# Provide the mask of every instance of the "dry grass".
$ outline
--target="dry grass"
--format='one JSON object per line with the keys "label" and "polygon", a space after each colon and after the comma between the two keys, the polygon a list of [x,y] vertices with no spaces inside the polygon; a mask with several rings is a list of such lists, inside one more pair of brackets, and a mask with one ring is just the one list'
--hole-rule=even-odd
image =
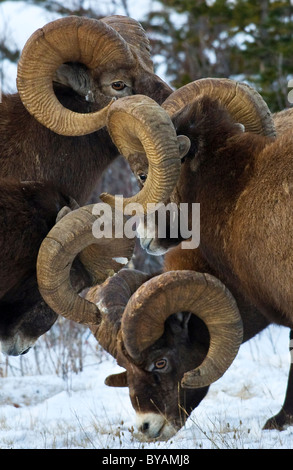
{"label": "dry grass", "polygon": [[0,362],[0,377],[53,374],[66,380],[72,373],[79,373],[84,369],[86,358],[91,355],[96,362],[101,362],[105,356],[105,352],[93,338],[88,328],[60,317],[49,331],[39,339],[29,354],[17,357],[2,356],[2,362]]}

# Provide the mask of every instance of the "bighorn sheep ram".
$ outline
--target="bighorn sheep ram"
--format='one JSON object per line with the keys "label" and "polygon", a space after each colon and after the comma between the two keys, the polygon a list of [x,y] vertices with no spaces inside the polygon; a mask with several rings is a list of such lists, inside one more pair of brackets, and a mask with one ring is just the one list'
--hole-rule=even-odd
{"label": "bighorn sheep ram", "polygon": [[[137,412],[139,428],[147,438],[168,438],[181,427],[189,413],[197,406],[207,393],[209,385],[223,374],[234,359],[240,345],[273,322],[291,327],[291,307],[292,295],[289,282],[292,265],[292,242],[290,236],[292,205],[290,178],[292,140],[287,133],[276,140],[273,120],[266,105],[258,94],[249,87],[227,80],[206,80],[193,83],[173,93],[163,105],[172,118],[178,134],[187,136],[191,141],[190,149],[182,162],[180,177],[170,199],[176,202],[201,202],[201,243],[197,250],[183,250],[177,247],[167,253],[163,274],[150,279],[151,275],[124,270],[114,276],[103,285],[91,288],[83,300],[69,287],[56,295],[57,281],[56,260],[60,260],[59,271],[63,272],[62,266],[70,266],[73,258],[59,247],[54,250],[50,247],[50,238],[43,242],[39,255],[39,283],[41,293],[54,310],[75,320],[89,324],[100,344],[114,356],[126,372],[108,377],[106,384],[114,386],[128,386],[133,406]],[[292,383],[290,371],[287,395],[281,413],[267,421],[266,427],[280,428],[292,422]],[[153,239],[142,239],[143,246],[152,252],[166,250],[181,240]],[[148,174],[148,165],[141,155],[134,168],[139,178]]]}
{"label": "bighorn sheep ram", "polygon": [[[275,126],[266,106],[254,91],[245,86],[225,80],[201,80],[190,84],[173,93],[163,105],[173,120],[177,133],[189,137],[191,143],[190,152],[185,156],[177,186],[170,199],[177,204],[199,202],[201,210],[201,235],[198,250],[182,250],[180,245],[165,255],[164,271],[189,270],[213,274],[224,283],[235,298],[243,320],[250,309],[252,333],[259,331],[252,323],[275,323],[292,328],[292,292],[291,285],[293,260],[292,255],[293,231],[291,214],[293,209],[292,186],[292,165],[293,143],[291,132],[292,109],[274,115]],[[283,428],[293,422],[293,378],[290,370],[286,397],[281,412],[266,422],[265,428]],[[180,239],[159,239],[156,235],[152,238],[142,238],[141,243],[151,253],[162,253],[179,243]],[[145,180],[147,173],[145,162],[139,168],[137,159],[136,176]],[[274,137],[276,127],[278,138]]]}
{"label": "bighorn sheep ram", "polygon": [[[0,108],[0,179],[14,179],[15,198],[11,203],[14,209],[23,190],[21,181],[38,182],[47,182],[59,189],[55,211],[55,217],[60,209],[60,201],[70,197],[82,206],[91,195],[102,172],[120,153],[118,136],[116,146],[105,127],[107,115],[113,99],[140,94],[148,95],[161,104],[172,90],[153,72],[148,39],[140,24],[131,18],[119,16],[113,16],[98,20],[75,17],[63,18],[48,24],[34,33],[26,43],[19,62],[17,80],[18,94],[3,95]],[[28,256],[21,225],[16,223],[13,227],[13,239],[5,229],[5,224],[1,225],[2,239],[9,240],[8,258],[1,256],[1,292],[5,292],[5,297],[0,299],[0,340],[11,346],[1,345],[4,352],[17,354],[28,348],[31,342],[25,340],[22,348],[14,347],[14,341],[22,323],[27,322],[39,303],[40,309],[42,301],[37,290],[34,266],[36,257]],[[24,247],[22,252],[18,252],[24,262],[30,257],[30,264],[21,276],[12,281],[17,264],[9,255],[20,246]],[[35,242],[34,251],[36,255],[41,240],[45,234],[43,225],[34,224],[30,230],[35,232],[32,238]],[[57,317],[42,303],[43,318],[47,309],[47,320],[44,324],[43,334]],[[155,177],[147,198],[152,198],[153,186],[159,186],[164,193],[169,182],[164,184]],[[48,232],[54,222],[52,211],[47,214],[40,214],[40,218],[45,217]],[[42,206],[44,198],[39,189],[35,194],[35,206]],[[48,192],[46,204],[53,210],[55,194]],[[9,207],[2,198],[0,203],[10,221]],[[128,132],[123,122],[120,132]],[[121,110],[119,121],[124,119],[124,110]],[[173,168],[179,170],[178,161]],[[21,204],[25,205],[28,201],[24,199]],[[20,302],[25,296],[26,302]],[[116,122],[113,127],[120,127]]]}

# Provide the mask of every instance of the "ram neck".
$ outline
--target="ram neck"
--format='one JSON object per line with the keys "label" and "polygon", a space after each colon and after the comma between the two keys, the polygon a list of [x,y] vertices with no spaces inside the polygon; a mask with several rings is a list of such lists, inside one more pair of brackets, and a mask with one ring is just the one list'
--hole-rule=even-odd
{"label": "ram neck", "polygon": [[[258,148],[258,139],[262,146],[262,140],[250,134],[249,139],[250,144],[254,139],[254,144],[247,146],[247,139],[243,136],[233,138],[222,148],[211,151],[206,160],[201,162],[192,182],[194,188],[194,201],[200,203],[200,249],[204,258],[212,269],[223,278],[233,274],[230,264],[229,248],[231,243],[231,225],[237,202],[242,193],[253,176],[255,171],[255,152]],[[227,272],[218,272],[223,267]]]}
{"label": "ram neck", "polygon": [[97,132],[88,135],[77,137],[68,137],[59,135],[51,131],[36,121],[27,111],[20,100],[18,94],[8,96],[4,96],[1,104],[0,127],[0,177],[11,177],[23,180],[45,180],[57,184],[64,192],[72,197],[82,206],[86,203],[94,190],[105,168],[118,156],[118,152],[105,128]]}

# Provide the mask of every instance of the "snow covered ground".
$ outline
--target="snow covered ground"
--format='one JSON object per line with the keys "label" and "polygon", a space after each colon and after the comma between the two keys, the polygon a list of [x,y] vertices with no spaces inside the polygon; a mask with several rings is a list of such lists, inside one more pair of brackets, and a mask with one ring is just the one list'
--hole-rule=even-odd
{"label": "snow covered ground", "polygon": [[83,337],[83,370],[79,373],[73,372],[68,365],[70,360],[66,355],[66,348],[58,351],[50,350],[45,335],[28,354],[20,358],[9,358],[8,365],[6,356],[1,356],[0,371],[0,449],[155,449],[159,450],[188,449],[293,449],[293,426],[282,432],[261,430],[267,419],[280,410],[284,397],[290,360],[288,349],[289,331],[285,328],[271,327],[258,337],[243,345],[234,363],[222,378],[211,387],[207,396],[189,418],[185,426],[170,441],[145,443],[139,440],[135,427],[135,417],[126,388],[111,388],[104,385],[104,380],[107,375],[119,370],[113,359],[100,350],[96,351],[97,343],[86,331]]}

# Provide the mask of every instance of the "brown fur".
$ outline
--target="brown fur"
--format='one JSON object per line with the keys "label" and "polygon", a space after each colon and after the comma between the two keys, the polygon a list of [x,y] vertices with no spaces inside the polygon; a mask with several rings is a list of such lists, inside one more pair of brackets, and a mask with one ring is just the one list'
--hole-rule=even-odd
{"label": "brown fur", "polygon": [[288,131],[292,131],[293,117],[293,109],[292,107],[283,110],[274,114],[274,121],[277,135],[279,136],[283,134]]}
{"label": "brown fur", "polygon": [[0,238],[1,255],[0,264],[0,299],[12,287],[18,284],[23,277],[26,277],[35,271],[35,263],[39,247],[43,239],[54,224],[59,210],[64,206],[69,204],[69,199],[49,183],[21,183],[6,179],[8,180],[0,180],[0,227],[1,225]]}
{"label": "brown fur", "polygon": [[[23,341],[19,351],[12,339],[18,330],[28,338],[35,339],[49,329],[57,318],[56,314],[49,309],[42,300],[37,288],[36,275],[36,260],[39,248],[43,239],[55,223],[57,213],[64,205],[70,205],[70,200],[51,183],[33,182],[19,182],[8,178],[0,180],[0,247],[1,251],[0,264],[0,341],[10,341],[9,345],[4,348],[5,352],[12,354],[23,352],[21,348],[27,349],[27,342]],[[40,315],[38,318],[36,304],[39,308]]]}
{"label": "brown fur", "polygon": [[[207,98],[205,98],[185,109],[181,116],[177,116],[174,121],[178,133],[185,133],[196,147],[196,152],[186,158],[176,190],[176,199],[180,202],[198,202],[201,206],[201,238],[199,250],[203,259],[213,272],[218,277],[233,291],[240,292],[251,302],[271,321],[288,326],[292,325],[292,295],[293,237],[292,215],[293,205],[293,140],[290,132],[286,132],[276,140],[241,132],[222,108]],[[167,254],[165,268],[169,270]],[[186,122],[191,123],[190,128],[186,130]],[[190,168],[196,162],[195,171]],[[182,264],[179,256],[177,261]],[[197,270],[196,262],[193,268]]]}
{"label": "brown fur", "polygon": [[[67,194],[72,196],[80,205],[85,204],[91,195],[102,173],[109,164],[118,156],[118,152],[105,129],[99,131],[86,136],[74,137],[61,136],[52,132],[37,122],[26,110],[20,100],[19,94],[8,96],[3,95],[3,101],[0,107],[0,178],[13,177],[20,180],[39,181],[51,181],[63,187]],[[94,111],[99,107],[93,103],[88,103],[80,97],[69,90],[58,87],[60,100],[69,108],[83,112]]]}
{"label": "brown fur", "polygon": [[[276,116],[276,126],[279,137],[274,141],[268,138],[239,132],[226,112],[207,98],[185,109],[174,121],[178,133],[187,135],[192,140],[192,149],[182,167],[181,176],[174,195],[177,202],[199,202],[201,206],[201,240],[199,248],[195,250],[182,250],[180,245],[166,253],[164,267],[164,271],[190,269],[201,272],[207,272],[217,277],[227,285],[236,299],[244,324],[244,340],[248,339],[272,322],[292,328],[293,318],[292,310],[293,300],[292,286],[293,246],[293,145],[292,132],[286,119],[291,119],[291,113],[287,111]],[[283,407],[279,413],[267,421],[265,429],[282,429],[293,423],[293,372],[290,370],[286,395]]]}

